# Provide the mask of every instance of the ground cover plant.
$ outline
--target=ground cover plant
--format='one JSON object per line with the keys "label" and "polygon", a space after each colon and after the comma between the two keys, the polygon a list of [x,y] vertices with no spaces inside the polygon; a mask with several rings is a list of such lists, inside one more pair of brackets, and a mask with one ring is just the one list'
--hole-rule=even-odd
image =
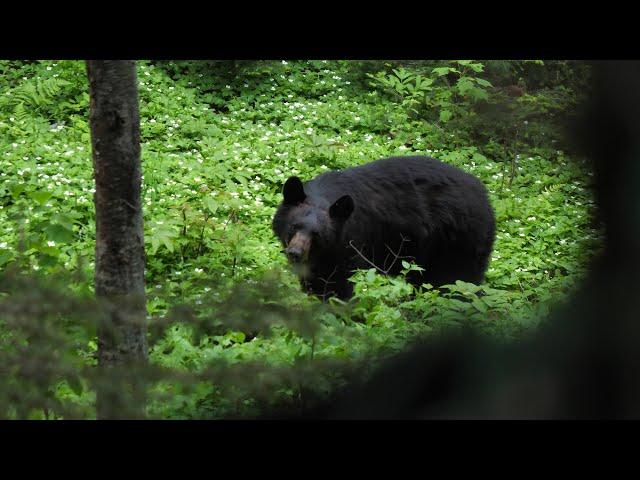
{"label": "ground cover plant", "polygon": [[[553,306],[564,300],[584,276],[587,263],[602,243],[590,188],[592,176],[588,162],[572,154],[561,129],[588,91],[588,67],[576,62],[488,61],[374,62],[336,61],[153,61],[137,62],[140,101],[147,298],[151,365],[171,375],[155,381],[146,412],[153,418],[215,418],[259,415],[271,407],[300,408],[345,382],[348,375],[365,375],[384,356],[398,351],[417,337],[470,327],[498,341],[514,342],[533,331]],[[0,393],[1,416],[12,418],[93,418],[94,395],[90,379],[96,348],[95,331],[87,320],[91,299],[95,238],[88,88],[84,61],[1,61],[0,76],[0,267],[3,271],[0,302],[0,364],[7,382]],[[441,291],[408,285],[402,277],[382,277],[372,269],[356,273],[352,301],[323,303],[302,293],[271,230],[271,219],[281,199],[282,184],[292,174],[307,180],[322,172],[364,164],[385,156],[430,155],[475,175],[486,185],[496,216],[498,234],[484,285],[458,283]],[[334,363],[348,360],[355,371],[341,373]],[[61,292],[42,287],[56,282],[64,284]],[[20,283],[26,274],[39,280],[33,284]],[[403,261],[404,273],[418,267]],[[56,294],[68,300],[45,301]]]}

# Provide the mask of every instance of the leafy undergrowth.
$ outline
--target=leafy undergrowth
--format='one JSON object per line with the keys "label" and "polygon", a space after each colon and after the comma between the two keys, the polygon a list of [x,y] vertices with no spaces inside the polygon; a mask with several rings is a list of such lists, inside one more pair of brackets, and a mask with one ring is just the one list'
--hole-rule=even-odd
{"label": "leafy undergrowth", "polygon": [[[588,164],[560,149],[559,120],[576,105],[582,88],[565,63],[547,66],[513,62],[525,94],[509,98],[494,77],[509,83],[507,74],[499,74],[500,62],[435,62],[401,66],[372,62],[142,62],[138,63],[143,173],[143,196],[147,266],[146,273],[152,364],[177,372],[203,372],[218,362],[238,366],[260,364],[280,369],[304,368],[306,382],[282,373],[267,381],[264,373],[238,373],[231,387],[204,379],[185,389],[177,382],[158,382],[153,391],[160,396],[149,403],[149,415],[165,418],[212,418],[258,414],[270,405],[283,404],[297,408],[310,390],[321,396],[345,381],[330,362],[359,360],[370,368],[383,356],[397,351],[420,335],[434,335],[457,328],[472,327],[501,341],[513,341],[532,331],[554,305],[564,300],[584,275],[588,261],[601,244],[590,187],[592,175]],[[386,278],[366,270],[354,276],[356,294],[352,302],[323,304],[301,292],[271,231],[271,219],[280,200],[281,185],[292,174],[308,179],[327,170],[350,167],[388,156],[412,154],[430,155],[477,175],[487,185],[499,228],[485,285],[458,284],[443,291],[411,287],[400,278]],[[88,123],[88,89],[84,64],[76,61],[0,61],[0,269],[14,266],[46,276],[79,274],[69,285],[76,294],[91,294],[95,234],[91,153]],[[91,388],[59,382],[53,391],[63,401],[85,407],[94,401]],[[72,332],[80,357],[90,364],[96,345],[93,334]],[[563,82],[541,81],[529,88],[521,82],[546,69]],[[255,393],[257,383],[269,394]],[[484,116],[497,110],[504,116]]]}

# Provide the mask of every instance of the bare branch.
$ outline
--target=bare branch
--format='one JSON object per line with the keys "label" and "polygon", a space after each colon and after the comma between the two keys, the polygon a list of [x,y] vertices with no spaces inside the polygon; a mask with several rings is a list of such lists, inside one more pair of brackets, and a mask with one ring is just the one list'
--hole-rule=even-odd
{"label": "bare branch", "polygon": [[389,255],[386,256],[383,265],[384,269],[379,267],[369,259],[355,246],[350,239],[349,244],[363,260],[384,275],[388,275],[398,259],[413,259],[413,256],[399,256],[405,242],[411,241],[401,234],[401,242],[396,253],[389,246],[385,244],[385,247],[389,250],[390,254],[394,257],[393,261],[390,266],[386,269],[386,265]]}
{"label": "bare branch", "polygon": [[327,288],[329,284],[334,284],[337,282],[333,282],[329,281],[333,278],[337,270],[337,266],[335,266],[332,272],[326,280],[322,277],[318,277],[318,279],[324,283],[324,287],[322,297],[322,301],[326,303]]}
{"label": "bare branch", "polygon": [[377,266],[371,261],[359,250],[355,246],[351,240],[350,239],[349,244],[356,252],[361,258],[374,268],[378,270],[380,272],[386,275],[388,273],[387,272]]}
{"label": "bare branch", "polygon": [[405,242],[406,242],[410,241],[401,234],[401,242],[399,247],[397,253],[393,252],[391,248],[387,245],[385,243],[385,246],[394,257],[393,261],[387,270],[387,272],[391,271],[392,268],[395,264],[398,259],[415,258],[411,256],[401,256],[399,255]]}

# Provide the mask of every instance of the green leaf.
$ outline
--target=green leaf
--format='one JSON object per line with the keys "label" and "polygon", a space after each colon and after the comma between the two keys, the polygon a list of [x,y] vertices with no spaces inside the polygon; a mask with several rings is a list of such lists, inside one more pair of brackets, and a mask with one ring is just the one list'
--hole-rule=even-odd
{"label": "green leaf", "polygon": [[209,213],[215,214],[219,207],[219,205],[217,201],[213,198],[211,196],[207,196],[204,200],[205,207],[211,212]]}
{"label": "green leaf", "polygon": [[167,236],[162,236],[160,239],[170,252],[172,252],[174,251],[174,247],[173,243],[169,237]]}
{"label": "green leaf", "polygon": [[484,79],[480,78],[475,78],[476,83],[484,87],[493,87],[493,85],[488,81]]}
{"label": "green leaf", "polygon": [[469,63],[467,66],[477,73],[481,72],[484,70],[484,66],[480,63]]}
{"label": "green leaf", "polygon": [[10,250],[0,249],[0,266],[1,266],[7,263],[13,258],[13,254]]}
{"label": "green leaf", "polygon": [[441,110],[440,115],[440,121],[445,122],[447,122],[452,116],[452,112],[448,110]]}
{"label": "green leaf", "polygon": [[160,242],[158,238],[154,236],[155,237],[150,237],[151,246],[152,246],[151,254],[154,255],[157,251],[160,245]]}
{"label": "green leaf", "polygon": [[39,257],[39,262],[40,266],[45,267],[52,267],[58,264],[58,256],[56,255],[54,256],[44,253]]}
{"label": "green leaf", "polygon": [[487,311],[487,306],[482,300],[478,298],[474,298],[472,302],[471,301],[472,305],[482,313],[486,313]]}
{"label": "green leaf", "polygon": [[24,192],[26,187],[25,184],[17,184],[12,186],[10,190],[12,198],[15,200],[20,196],[20,194]]}
{"label": "green leaf", "polygon": [[74,237],[73,231],[60,224],[49,224],[44,230],[46,234],[48,239],[55,241],[57,243],[69,243],[73,241]]}
{"label": "green leaf", "polygon": [[246,335],[242,332],[234,332],[231,334],[231,338],[237,343],[242,343],[245,341],[246,337]]}
{"label": "green leaf", "polygon": [[405,69],[401,68],[399,69],[393,69],[393,71],[397,77],[401,80],[403,80],[409,78],[411,75],[412,74]]}
{"label": "green leaf", "polygon": [[68,216],[69,215],[59,213],[52,216],[52,221],[61,225],[68,230],[72,232],[73,230],[73,219]]}
{"label": "green leaf", "polygon": [[29,197],[36,201],[37,202],[41,205],[43,205],[51,198],[52,194],[53,193],[46,190],[37,190],[29,193]]}
{"label": "green leaf", "polygon": [[481,99],[485,100],[488,99],[488,94],[483,90],[479,88],[470,88],[468,92],[469,96],[476,100],[481,100]]}
{"label": "green leaf", "polygon": [[468,77],[460,77],[457,82],[456,86],[458,90],[461,95],[465,95],[469,90],[473,88],[473,84],[472,80]]}
{"label": "green leaf", "polygon": [[83,390],[83,386],[78,377],[73,376],[69,378],[68,377],[67,382],[70,388],[75,394],[79,396],[82,394]]}
{"label": "green leaf", "polygon": [[475,152],[472,157],[472,160],[479,163],[484,163],[488,162],[488,159],[483,155],[481,153]]}
{"label": "green leaf", "polygon": [[367,271],[366,278],[367,282],[372,282],[375,280],[376,274],[376,269],[374,268],[372,268]]}
{"label": "green leaf", "polygon": [[446,75],[451,72],[455,70],[454,69],[450,67],[437,67],[432,70],[432,72],[439,76],[443,76]]}
{"label": "green leaf", "polygon": [[420,82],[420,87],[424,89],[426,87],[428,87],[432,85],[434,81],[434,79],[421,77],[422,79],[421,84]]}

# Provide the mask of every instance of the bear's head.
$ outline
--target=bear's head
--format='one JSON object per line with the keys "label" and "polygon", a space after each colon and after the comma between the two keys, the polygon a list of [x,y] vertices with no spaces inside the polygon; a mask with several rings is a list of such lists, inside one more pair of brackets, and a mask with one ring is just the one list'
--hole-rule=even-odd
{"label": "bear's head", "polygon": [[290,262],[304,266],[313,267],[325,256],[330,254],[339,248],[340,238],[345,221],[349,218],[354,209],[354,201],[350,195],[344,195],[331,203],[325,198],[318,198],[306,195],[302,181],[297,177],[290,177],[285,183],[283,189],[283,202],[274,219],[274,230],[285,248],[285,252]]}

